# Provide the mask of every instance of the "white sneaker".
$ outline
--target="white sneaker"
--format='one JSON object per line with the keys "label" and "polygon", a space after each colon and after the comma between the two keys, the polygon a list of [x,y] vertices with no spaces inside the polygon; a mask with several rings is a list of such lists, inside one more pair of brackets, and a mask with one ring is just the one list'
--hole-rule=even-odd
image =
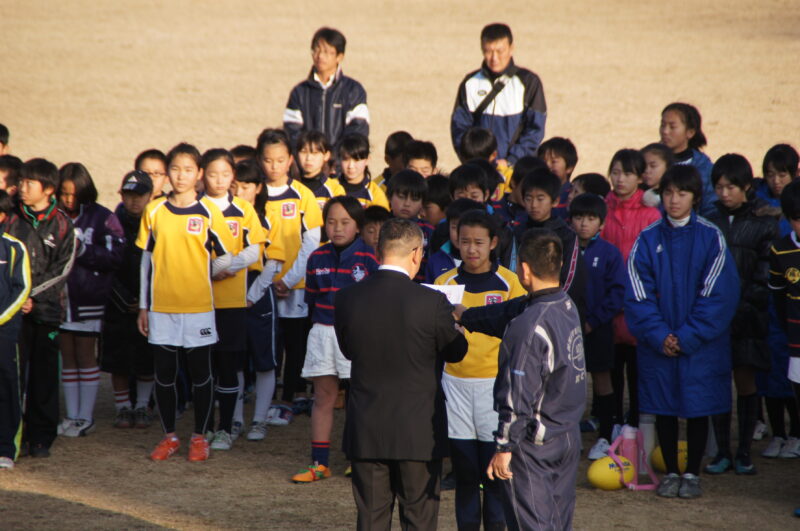
{"label": "white sneaker", "polygon": [[276,406],[272,406],[269,411],[273,414],[268,414],[266,423],[272,426],[285,426],[291,423],[294,416],[291,407],[281,405]]}
{"label": "white sneaker", "polygon": [[777,458],[780,454],[786,441],[783,437],[773,437],[765,450],[761,453],[762,457],[771,458]]}
{"label": "white sneaker", "polygon": [[218,450],[230,450],[232,447],[232,440],[231,435],[223,430],[218,430],[214,435],[213,439],[210,445],[211,449]]}
{"label": "white sneaker", "polygon": [[608,451],[610,447],[610,443],[604,438],[599,438],[589,451],[588,455],[588,459],[592,461],[599,459],[608,455]]}
{"label": "white sneaker", "polygon": [[756,425],[754,431],[753,436],[753,440],[758,441],[762,440],[766,436],[768,432],[768,428],[766,424],[759,420]]}
{"label": "white sneaker", "polygon": [[64,418],[57,428],[57,435],[65,435],[65,432],[71,428],[76,421],[76,419]]}
{"label": "white sneaker", "polygon": [[13,459],[3,456],[4,457],[0,457],[0,469],[13,469],[15,465]]}
{"label": "white sneaker", "polygon": [[87,436],[95,430],[95,424],[94,420],[76,419],[69,428],[64,431],[63,435],[69,437],[80,437]]}
{"label": "white sneaker", "polygon": [[268,429],[268,425],[266,421],[262,421],[260,422],[253,422],[247,435],[247,440],[252,441],[259,441],[263,440],[266,436]]}
{"label": "white sneaker", "polygon": [[789,437],[784,444],[778,456],[779,458],[783,458],[792,459],[800,457],[800,439],[792,437]]}
{"label": "white sneaker", "polygon": [[243,430],[243,423],[237,421],[232,423],[231,440],[232,442],[239,438]]}

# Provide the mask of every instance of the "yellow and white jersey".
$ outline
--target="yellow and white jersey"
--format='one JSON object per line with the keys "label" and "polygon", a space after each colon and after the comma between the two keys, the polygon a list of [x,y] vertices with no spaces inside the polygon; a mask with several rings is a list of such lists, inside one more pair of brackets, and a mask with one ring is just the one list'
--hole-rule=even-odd
{"label": "yellow and white jersey", "polygon": [[[473,274],[463,271],[463,264],[460,268],[455,268],[439,276],[434,283],[438,285],[465,285],[462,304],[468,308],[500,303],[519,296],[525,295],[526,291],[521,285],[516,274],[499,265],[494,265],[488,273]],[[460,363],[445,363],[445,373],[460,378],[493,378],[497,376],[500,339],[480,333],[466,332],[469,348],[467,354]]]}
{"label": "yellow and white jersey", "polygon": [[[346,185],[342,183],[343,177],[338,180],[344,191],[344,195],[350,196],[358,199],[361,204],[364,208],[374,205],[381,206],[390,211],[389,201],[384,191],[373,181],[367,177],[364,178],[366,182],[359,185]],[[358,187],[353,189],[356,186]]]}
{"label": "yellow and white jersey", "polygon": [[[222,212],[235,242],[232,252],[236,255],[248,246],[257,244],[261,245],[263,257],[264,244],[268,245],[267,238],[267,233],[253,207],[250,203],[238,197],[229,197],[230,205]],[[247,277],[247,268],[239,271],[232,277],[213,282],[214,307],[219,308],[241,308],[246,307]],[[260,259],[253,264],[258,264],[262,267]]]}
{"label": "yellow and white jersey", "polygon": [[303,180],[302,181],[313,193],[321,210],[325,207],[327,201],[334,197],[346,195],[344,189],[338,180],[327,177],[320,177],[318,186],[309,186],[308,183]]}
{"label": "yellow and white jersey", "polygon": [[151,254],[146,306],[149,311],[164,313],[200,313],[213,311],[214,307],[211,280],[211,264],[214,257],[223,255],[235,249],[236,244],[222,213],[208,198],[202,197],[189,207],[178,207],[168,202],[165,196],[149,203],[142,216],[136,245]]}

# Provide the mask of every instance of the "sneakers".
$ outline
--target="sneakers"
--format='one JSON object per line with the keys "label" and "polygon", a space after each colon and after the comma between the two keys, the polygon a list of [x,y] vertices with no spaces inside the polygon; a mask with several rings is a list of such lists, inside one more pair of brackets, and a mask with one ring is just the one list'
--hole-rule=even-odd
{"label": "sneakers", "polygon": [[608,451],[610,447],[610,443],[604,438],[599,438],[589,451],[588,455],[588,459],[592,461],[599,459],[608,455]]}
{"label": "sneakers", "polygon": [[15,465],[13,459],[3,456],[5,457],[0,457],[0,469],[13,469]]}
{"label": "sneakers", "polygon": [[702,496],[702,490],[700,486],[700,478],[693,474],[687,473],[682,476],[678,496],[683,499],[690,499],[697,498]]}
{"label": "sneakers", "polygon": [[440,485],[440,490],[445,491],[454,490],[456,486],[457,481],[456,479],[455,472],[451,471],[441,480]]}
{"label": "sneakers", "polygon": [[[712,462],[707,465],[704,469],[705,472],[712,475],[717,475],[722,474],[732,469],[733,467],[730,459],[726,457],[722,456],[716,456]],[[737,461],[737,471],[738,469],[738,459]]]}
{"label": "sneakers", "polygon": [[777,458],[780,454],[786,441],[784,438],[775,436],[770,442],[767,447],[762,453],[761,455],[766,458]]}
{"label": "sneakers", "polygon": [[113,424],[113,427],[123,429],[127,429],[132,427],[134,422],[133,411],[128,407],[124,407],[117,411]]}
{"label": "sneakers", "polygon": [[150,459],[157,461],[165,460],[177,452],[180,445],[179,439],[176,437],[164,437],[158,444],[150,455]]}
{"label": "sneakers", "polygon": [[291,407],[283,405],[276,405],[269,408],[266,421],[267,425],[278,426],[285,426],[291,423],[294,415]]}
{"label": "sneakers", "polygon": [[778,456],[780,458],[785,458],[792,459],[800,457],[800,439],[792,437],[788,437],[785,442]]}
{"label": "sneakers", "polygon": [[768,430],[767,424],[759,420],[756,424],[753,435],[753,440],[758,441],[762,440],[767,434]]}
{"label": "sneakers", "polygon": [[46,458],[50,457],[49,446],[42,443],[36,443],[30,445],[29,449],[29,453],[30,457],[35,458]]}
{"label": "sneakers", "polygon": [[135,428],[140,429],[144,429],[149,427],[152,423],[152,416],[148,411],[146,407],[138,407],[133,412],[133,424]]}
{"label": "sneakers", "polygon": [[674,498],[678,496],[682,485],[681,477],[674,473],[671,473],[664,476],[659,484],[656,492],[658,496],[669,498]]}
{"label": "sneakers", "polygon": [[76,419],[64,418],[57,428],[57,435],[64,435],[67,430],[71,428]]}
{"label": "sneakers", "polygon": [[191,437],[188,460],[192,462],[198,462],[207,460],[209,458],[210,452],[209,444],[204,435],[194,435]]}
{"label": "sneakers", "polygon": [[218,430],[214,435],[210,445],[211,449],[218,450],[230,450],[232,447],[232,436],[223,430]]}
{"label": "sneakers", "polygon": [[263,440],[266,436],[268,429],[268,421],[262,421],[258,422],[253,422],[247,435],[247,440],[252,441],[259,441]]}
{"label": "sneakers", "polygon": [[313,405],[313,401],[314,400],[304,397],[294,399],[291,407],[293,415],[309,414],[310,416]]}
{"label": "sneakers", "polygon": [[591,417],[584,420],[580,422],[580,430],[582,433],[593,432],[597,431],[599,428],[599,422],[595,417]]}
{"label": "sneakers", "polygon": [[757,472],[754,465],[749,457],[737,457],[735,461],[735,471],[736,475],[755,475]]}
{"label": "sneakers", "polygon": [[296,483],[310,483],[331,477],[331,472],[329,468],[323,465],[312,465],[300,471],[292,477],[292,481]]}
{"label": "sneakers", "polygon": [[232,423],[231,438],[232,442],[238,439],[241,434],[243,430],[243,423],[237,421]]}
{"label": "sneakers", "polygon": [[95,424],[94,420],[79,419],[74,421],[70,427],[64,431],[63,435],[69,437],[80,437],[87,436],[95,430]]}

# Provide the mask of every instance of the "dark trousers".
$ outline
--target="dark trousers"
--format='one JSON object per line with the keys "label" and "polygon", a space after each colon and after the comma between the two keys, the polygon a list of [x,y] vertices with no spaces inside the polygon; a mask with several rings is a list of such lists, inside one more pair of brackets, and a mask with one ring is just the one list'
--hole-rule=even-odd
{"label": "dark trousers", "polygon": [[[503,498],[501,480],[490,481],[486,473],[489,463],[495,453],[495,443],[469,439],[450,439],[451,458],[456,478],[455,499],[456,521],[459,530],[480,530],[482,521],[486,530],[505,530],[505,519],[502,500]],[[481,492],[480,485],[483,485],[483,504],[481,504]]]}
{"label": "dark trousers", "polygon": [[[612,373],[612,385],[616,400],[616,422],[620,424],[627,424],[634,427],[638,427],[639,423],[638,380],[638,365],[636,347],[632,345],[622,344],[616,344],[614,366]],[[624,417],[624,392],[626,378],[629,397],[629,414],[626,422]]]}
{"label": "dark trousers", "polygon": [[509,530],[564,530],[571,529],[574,510],[576,491],[575,485],[580,453],[580,434],[577,429],[572,433],[566,433],[548,441],[540,447],[526,440],[522,442],[513,452],[510,468],[513,475],[511,479],[503,481],[506,522]]}
{"label": "dark trousers", "polygon": [[281,399],[286,402],[292,402],[296,393],[305,392],[307,388],[307,383],[305,379],[301,378],[301,374],[305,359],[308,334],[312,324],[308,317],[302,318],[280,318],[279,322],[285,350],[285,362],[283,366],[283,389]]}
{"label": "dark trousers", "polygon": [[357,527],[358,531],[373,530],[390,530],[395,498],[399,499],[399,513],[401,530],[423,530],[436,529],[438,516],[441,468],[441,459],[430,461],[363,460],[352,460],[352,484],[354,497],[358,512]]}
{"label": "dark trousers", "polygon": [[15,460],[19,450],[22,424],[21,419],[21,396],[19,390],[18,354],[16,338],[6,337],[0,333],[0,457],[7,457]]}
{"label": "dark trousers", "polygon": [[26,440],[32,445],[41,444],[49,448],[56,438],[59,415],[59,361],[58,330],[57,326],[38,323],[27,317],[23,319],[19,343],[20,363],[25,375],[24,380],[26,401],[24,418],[26,427]]}

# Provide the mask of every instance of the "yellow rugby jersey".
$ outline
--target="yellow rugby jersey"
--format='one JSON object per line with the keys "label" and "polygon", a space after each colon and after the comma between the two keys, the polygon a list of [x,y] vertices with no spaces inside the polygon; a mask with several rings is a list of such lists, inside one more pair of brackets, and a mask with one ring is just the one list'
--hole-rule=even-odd
{"label": "yellow rugby jersey", "polygon": [[[284,262],[280,273],[275,276],[275,280],[280,280],[292,267],[301,247],[302,237],[305,232],[322,226],[322,212],[313,194],[307,187],[296,180],[290,179],[288,183],[288,189],[278,196],[269,197],[266,206],[266,219],[268,227],[268,239],[270,243],[266,250],[267,258]],[[303,279],[292,289],[305,289],[305,280]]]}
{"label": "yellow rugby jersey", "polygon": [[350,196],[358,199],[362,206],[366,208],[373,205],[378,205],[390,210],[389,202],[387,197],[383,190],[373,181],[368,176],[360,184],[354,185],[347,183],[342,176],[338,181],[344,191],[344,195]]}
{"label": "yellow rugby jersey", "polygon": [[211,280],[211,263],[214,257],[223,255],[235,248],[236,244],[222,213],[217,206],[206,197],[199,198],[197,202],[187,207],[178,207],[168,202],[166,196],[149,202],[142,216],[136,245],[152,254],[147,305],[149,311],[165,313],[200,313],[213,311],[214,307]]}
{"label": "yellow rugby jersey", "polygon": [[328,200],[334,197],[346,195],[344,189],[338,180],[323,176],[317,179],[313,179],[317,182],[312,184],[305,179],[301,180],[313,193],[321,210],[324,208]]}
{"label": "yellow rugby jersey", "polygon": [[[267,234],[260,221],[253,206],[247,201],[229,194],[230,205],[222,213],[233,237],[235,244],[231,250],[235,255],[250,245],[259,244],[263,245],[267,240]],[[247,276],[248,267],[239,271],[232,277],[212,282],[214,301],[214,307],[219,308],[246,308]],[[252,266],[261,262],[256,261]]]}
{"label": "yellow rugby jersey", "polygon": [[[488,273],[472,274],[464,271],[462,267],[452,269],[438,277],[434,283],[438,285],[464,285],[465,289],[462,304],[468,308],[499,303],[526,294],[526,290],[521,285],[516,274],[501,266],[494,265]],[[460,363],[445,363],[445,371],[450,375],[461,378],[493,378],[497,376],[500,339],[480,333],[466,332],[469,348],[467,354]]]}
{"label": "yellow rugby jersey", "polygon": [[500,201],[506,193],[511,191],[511,177],[513,173],[513,167],[505,166],[497,167],[497,172],[504,180],[497,185],[494,193],[490,199],[492,201]]}

